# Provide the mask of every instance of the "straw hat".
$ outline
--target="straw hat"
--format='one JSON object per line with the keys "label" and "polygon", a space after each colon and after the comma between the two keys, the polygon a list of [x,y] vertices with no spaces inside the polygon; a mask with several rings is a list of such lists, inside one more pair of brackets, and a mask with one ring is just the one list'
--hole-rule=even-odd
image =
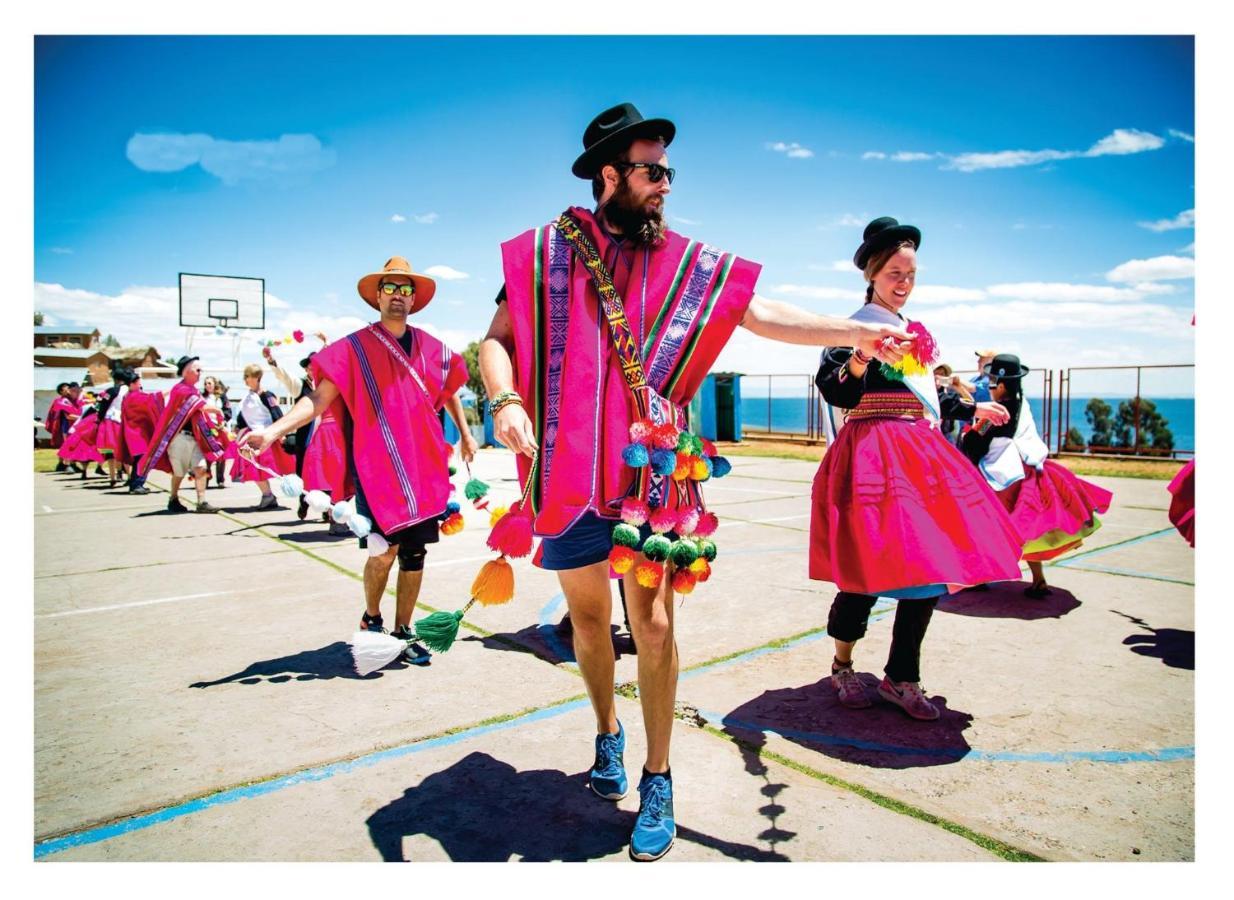
{"label": "straw hat", "polygon": [[397,275],[409,277],[415,286],[415,292],[408,313],[412,314],[422,309],[431,301],[436,289],[435,281],[427,276],[414,273],[406,259],[400,256],[395,256],[386,261],[381,271],[367,274],[359,280],[357,288],[361,297],[373,308],[379,309],[378,299],[378,285],[386,276]]}

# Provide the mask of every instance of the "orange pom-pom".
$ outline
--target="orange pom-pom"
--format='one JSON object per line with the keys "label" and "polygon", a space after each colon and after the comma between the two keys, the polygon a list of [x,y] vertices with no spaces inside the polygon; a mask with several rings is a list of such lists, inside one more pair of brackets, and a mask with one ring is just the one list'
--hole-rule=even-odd
{"label": "orange pom-pom", "polygon": [[622,546],[615,546],[611,551],[608,558],[612,570],[618,574],[623,575],[633,567],[636,559],[636,553],[630,548]]}
{"label": "orange pom-pom", "polygon": [[707,481],[711,476],[711,470],[708,464],[702,459],[698,457],[690,457],[691,467],[690,477],[694,480],[699,481]]}
{"label": "orange pom-pom", "polygon": [[447,517],[441,524],[441,530],[444,535],[451,536],[460,532],[464,529],[465,523],[461,513],[454,513]]}
{"label": "orange pom-pom", "polygon": [[679,453],[676,455],[677,465],[672,475],[673,480],[677,481],[681,481],[690,477],[691,471],[691,458],[684,454]]}
{"label": "orange pom-pom", "polygon": [[674,591],[683,595],[691,593],[695,588],[697,581],[696,577],[689,569],[679,569],[674,574],[672,580],[672,586]]}
{"label": "orange pom-pom", "polygon": [[636,579],[640,585],[646,588],[655,588],[659,586],[663,578],[664,572],[663,566],[659,563],[647,562],[638,565],[635,569]]}
{"label": "orange pom-pom", "polygon": [[701,556],[689,566],[689,571],[694,574],[698,582],[702,583],[707,581],[711,574],[711,567],[709,562]]}
{"label": "orange pom-pom", "polygon": [[473,582],[470,594],[484,606],[503,604],[511,600],[514,594],[514,578],[512,566],[502,557],[485,563]]}

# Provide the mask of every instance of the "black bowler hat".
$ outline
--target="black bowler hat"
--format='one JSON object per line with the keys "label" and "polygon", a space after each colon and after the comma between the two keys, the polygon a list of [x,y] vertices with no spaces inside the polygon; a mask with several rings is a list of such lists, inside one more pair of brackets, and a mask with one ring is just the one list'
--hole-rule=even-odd
{"label": "black bowler hat", "polygon": [[633,104],[621,103],[601,113],[590,122],[583,136],[584,151],[573,164],[572,171],[578,178],[590,179],[605,165],[611,163],[636,139],[661,139],[667,147],[675,136],[675,125],[667,119],[645,119]]}
{"label": "black bowler hat", "polygon": [[921,231],[912,225],[901,225],[894,217],[881,217],[869,222],[863,233],[863,242],[857,250],[854,257],[854,264],[859,269],[864,270],[871,256],[902,241],[911,241],[918,249],[921,244]]}
{"label": "black bowler hat", "polygon": [[1020,378],[1029,373],[1030,369],[1022,365],[1018,356],[1011,354],[998,354],[987,364],[982,369],[983,373],[997,379],[1009,379]]}
{"label": "black bowler hat", "polygon": [[313,357],[316,355],[316,351],[311,351],[305,358],[301,359],[299,364],[303,369],[307,370]]}
{"label": "black bowler hat", "polygon": [[185,368],[194,361],[200,360],[198,356],[185,356],[180,357],[176,364],[178,376],[182,376]]}

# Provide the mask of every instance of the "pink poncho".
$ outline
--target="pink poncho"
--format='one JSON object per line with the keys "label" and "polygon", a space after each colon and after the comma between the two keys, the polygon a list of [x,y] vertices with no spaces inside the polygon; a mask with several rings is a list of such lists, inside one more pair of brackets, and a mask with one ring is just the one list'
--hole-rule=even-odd
{"label": "pink poncho", "polygon": [[186,425],[190,427],[207,463],[212,463],[224,455],[229,440],[222,426],[222,415],[220,411],[208,405],[195,387],[181,381],[171,389],[164,409],[139,466],[139,475],[146,476],[153,467],[171,473],[172,467],[166,451],[174,438]]}
{"label": "pink poncho", "polygon": [[[450,451],[436,413],[467,379],[467,368],[461,356],[421,329],[407,325],[413,336],[410,354],[405,353],[395,337],[379,323],[373,323],[315,353],[310,364],[316,384],[329,379],[338,389],[350,422],[351,450],[367,503],[381,531],[388,535],[421,521],[437,517],[445,510],[450,490],[448,466]],[[355,489],[347,485],[348,497]]]}

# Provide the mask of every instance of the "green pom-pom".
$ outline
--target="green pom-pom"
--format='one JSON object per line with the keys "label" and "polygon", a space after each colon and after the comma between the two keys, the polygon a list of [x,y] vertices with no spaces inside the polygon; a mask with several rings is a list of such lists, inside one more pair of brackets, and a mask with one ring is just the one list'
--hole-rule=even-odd
{"label": "green pom-pom", "polygon": [[456,475],[458,470],[454,465],[448,465],[448,471],[450,478]]}
{"label": "green pom-pom", "polygon": [[453,613],[438,611],[415,622],[415,631],[417,638],[421,641],[430,649],[437,652],[445,652],[449,650],[456,639],[463,614],[461,610]]}
{"label": "green pom-pom", "polygon": [[699,555],[699,551],[693,542],[685,540],[678,540],[672,544],[670,555],[671,559],[675,566],[682,568],[687,567],[697,559]]}
{"label": "green pom-pom", "polygon": [[890,381],[901,382],[904,380],[904,373],[898,369],[885,363],[880,363],[882,376]]}
{"label": "green pom-pom", "polygon": [[692,435],[688,432],[684,431],[679,434],[676,448],[677,452],[689,455],[692,451]]}
{"label": "green pom-pom", "polygon": [[663,562],[668,559],[673,545],[664,535],[653,534],[643,543],[642,552],[647,559],[653,562]]}
{"label": "green pom-pom", "polygon": [[464,490],[464,494],[467,499],[473,501],[480,499],[487,495],[489,488],[487,484],[478,479],[471,479],[466,484]]}
{"label": "green pom-pom", "polygon": [[612,535],[612,541],[614,545],[628,547],[632,549],[637,548],[640,540],[640,533],[638,529],[626,523],[621,523],[614,527]]}
{"label": "green pom-pom", "polygon": [[709,563],[715,560],[717,553],[717,547],[714,541],[709,539],[705,539],[700,542],[700,553]]}

